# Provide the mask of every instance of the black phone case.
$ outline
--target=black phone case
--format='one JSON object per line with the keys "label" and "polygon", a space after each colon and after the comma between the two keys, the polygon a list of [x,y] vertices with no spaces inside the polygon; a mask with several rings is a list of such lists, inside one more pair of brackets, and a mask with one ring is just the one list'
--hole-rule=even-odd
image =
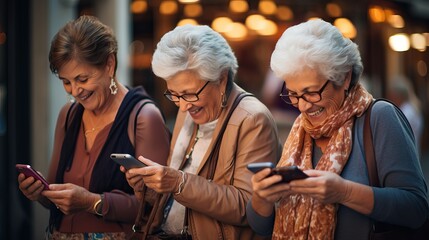
{"label": "black phone case", "polygon": [[289,166],[287,167],[281,167],[273,169],[272,175],[273,174],[278,174],[282,176],[282,182],[288,183],[289,182],[293,180],[303,179],[309,177],[305,173],[296,166]]}

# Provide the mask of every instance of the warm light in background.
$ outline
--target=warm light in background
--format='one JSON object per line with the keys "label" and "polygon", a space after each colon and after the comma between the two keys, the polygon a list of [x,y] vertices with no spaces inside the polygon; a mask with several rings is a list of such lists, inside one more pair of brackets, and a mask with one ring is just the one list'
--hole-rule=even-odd
{"label": "warm light in background", "polygon": [[266,19],[263,23],[264,27],[261,29],[257,30],[257,32],[259,35],[266,36],[275,35],[277,33],[278,29],[277,24],[275,22]]}
{"label": "warm light in background", "polygon": [[420,51],[425,51],[426,49],[426,41],[425,36],[422,35],[424,34],[415,33],[413,35],[412,33],[410,37],[411,43],[411,47]]}
{"label": "warm light in background", "polygon": [[137,14],[144,13],[147,9],[147,4],[146,0],[136,0],[131,3],[131,11],[133,14]]}
{"label": "warm light in background", "polygon": [[198,0],[179,0],[180,3],[186,4],[191,3],[196,3],[200,1]]}
{"label": "warm light in background", "polygon": [[245,28],[244,24],[237,22],[232,22],[234,23],[230,23],[226,32],[224,33],[227,38],[234,40],[242,40],[246,37],[248,32],[246,26]]}
{"label": "warm light in background", "polygon": [[407,34],[401,33],[397,34],[396,34],[390,37],[389,38],[389,45],[394,51],[401,52],[409,50],[410,46],[410,41]]}
{"label": "warm light in background", "polygon": [[277,6],[275,2],[271,0],[260,0],[258,7],[259,11],[263,14],[270,15],[275,14],[277,10]]}
{"label": "warm light in background", "polygon": [[170,15],[174,14],[178,11],[178,7],[177,2],[172,0],[167,0],[169,1],[163,1],[161,2],[159,10],[161,14],[166,15]]}
{"label": "warm light in background", "polygon": [[201,5],[199,4],[189,4],[184,6],[184,15],[188,17],[197,17],[202,15],[203,9]]}
{"label": "warm light in background", "polygon": [[422,33],[425,38],[426,42],[426,46],[429,46],[429,33],[425,32],[426,33]]}
{"label": "warm light in background", "polygon": [[326,6],[326,12],[327,12],[329,16],[336,18],[342,16],[342,10],[340,6],[338,4],[334,3],[328,3]]}
{"label": "warm light in background", "polygon": [[288,21],[292,20],[294,16],[293,13],[293,12],[289,7],[285,6],[279,6],[277,10],[277,11],[276,15],[279,20]]}
{"label": "warm light in background", "polygon": [[384,22],[386,18],[385,13],[385,11],[379,6],[371,6],[369,10],[369,16],[372,22],[377,23]]}
{"label": "warm light in background", "polygon": [[220,33],[223,33],[227,31],[228,29],[229,24],[233,23],[232,22],[232,20],[230,18],[226,17],[219,17],[214,19],[211,25],[212,29]]}
{"label": "warm light in background", "polygon": [[239,13],[243,13],[248,11],[249,7],[247,1],[243,0],[231,0],[229,4],[229,8],[231,11],[232,12]]}
{"label": "warm light in background", "polygon": [[388,8],[384,9],[385,20],[386,18],[387,20],[390,16],[395,15],[394,11],[391,9]]}
{"label": "warm light in background", "polygon": [[357,31],[355,27],[351,21],[349,19],[345,18],[339,18],[334,21],[334,26],[336,26],[345,37],[352,39],[356,37],[357,33]]}
{"label": "warm light in background", "polygon": [[387,20],[392,27],[400,29],[400,28],[404,28],[405,24],[404,19],[403,20],[402,16],[393,14],[393,15],[388,16]]}
{"label": "warm light in background", "polygon": [[192,19],[183,19],[179,21],[177,25],[177,26],[181,26],[189,24],[192,25],[198,25],[198,22],[196,20]]}
{"label": "warm light in background", "polygon": [[245,21],[245,24],[249,29],[257,31],[257,30],[261,30],[265,25],[265,20],[266,20],[264,16],[258,14],[254,14],[249,16],[248,16]]}

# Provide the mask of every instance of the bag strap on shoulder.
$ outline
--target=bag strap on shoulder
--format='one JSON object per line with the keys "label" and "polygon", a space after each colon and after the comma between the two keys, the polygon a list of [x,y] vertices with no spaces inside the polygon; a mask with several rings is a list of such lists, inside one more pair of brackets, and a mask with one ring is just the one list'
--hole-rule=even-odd
{"label": "bag strap on shoulder", "polygon": [[373,144],[372,132],[371,129],[370,120],[372,108],[374,104],[377,100],[374,100],[370,105],[366,111],[365,115],[364,128],[363,139],[364,137],[364,143],[365,157],[367,165],[369,178],[369,184],[372,186],[380,186],[377,169]]}

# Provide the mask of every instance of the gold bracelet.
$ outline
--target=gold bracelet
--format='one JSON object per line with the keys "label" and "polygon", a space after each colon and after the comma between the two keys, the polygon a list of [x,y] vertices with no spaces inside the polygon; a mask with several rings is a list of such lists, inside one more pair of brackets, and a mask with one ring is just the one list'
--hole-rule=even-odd
{"label": "gold bracelet", "polygon": [[[102,211],[103,198],[103,194],[100,194],[100,199],[98,201],[97,200],[93,206],[93,210],[95,214],[99,216],[103,216]],[[100,209],[101,208],[99,212],[98,209],[99,211],[99,206],[101,205]]]}
{"label": "gold bracelet", "polygon": [[185,173],[181,170],[178,171],[181,173],[181,182],[179,184],[178,191],[174,194],[177,195],[178,195],[182,192],[183,186],[185,182]]}

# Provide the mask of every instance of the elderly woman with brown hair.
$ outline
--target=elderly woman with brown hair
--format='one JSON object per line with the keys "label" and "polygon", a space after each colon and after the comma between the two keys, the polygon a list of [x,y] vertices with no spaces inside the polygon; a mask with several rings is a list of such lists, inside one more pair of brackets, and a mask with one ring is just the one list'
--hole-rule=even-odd
{"label": "elderly woman with brown hair", "polygon": [[163,95],[179,107],[172,138],[172,144],[167,167],[154,163],[145,156],[139,158],[149,167],[131,169],[127,173],[127,179],[138,193],[144,185],[157,192],[166,194],[168,199],[166,206],[161,203],[161,209],[165,211],[165,218],[162,225],[154,227],[151,221],[145,227],[145,232],[170,239],[184,235],[191,235],[193,239],[252,239],[257,237],[247,224],[245,207],[252,193],[250,182],[252,174],[246,167],[251,162],[277,162],[280,154],[280,148],[276,125],[268,109],[257,99],[247,93],[234,82],[238,66],[236,57],[225,39],[218,33],[206,26],[195,26],[188,25],[178,27],[164,35],[158,44],[153,56],[152,67],[155,74],[166,81],[167,89]]}
{"label": "elderly woman with brown hair", "polygon": [[50,210],[50,225],[47,234],[47,239],[126,239],[126,234],[132,232],[132,225],[137,215],[134,209],[139,207],[133,190],[128,184],[118,165],[109,158],[112,152],[148,156],[160,164],[165,164],[169,147],[169,132],[165,125],[161,112],[142,87],[128,89],[118,81],[115,76],[117,65],[117,43],[112,30],[94,17],[82,16],[75,20],[71,21],[58,31],[52,41],[49,55],[50,67],[53,73],[57,75],[64,87],[66,93],[74,97],[76,103],[67,103],[60,111],[55,131],[54,147],[48,176],[49,190],[44,190],[41,182],[22,174],[18,176],[19,187],[26,197],[31,200],[38,201]]}

